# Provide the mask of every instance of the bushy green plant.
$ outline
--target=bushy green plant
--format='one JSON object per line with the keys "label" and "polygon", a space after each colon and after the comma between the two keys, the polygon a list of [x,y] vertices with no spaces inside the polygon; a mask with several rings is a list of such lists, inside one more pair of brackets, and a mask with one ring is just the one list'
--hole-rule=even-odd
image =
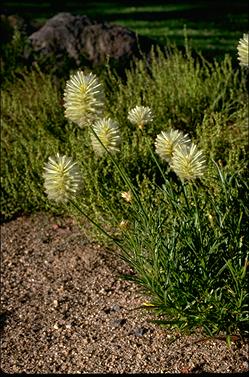
{"label": "bushy green plant", "polygon": [[108,94],[110,106],[109,111],[114,116],[117,112],[120,122],[124,120],[129,109],[141,103],[151,107],[155,115],[155,121],[152,128],[148,132],[155,135],[161,129],[164,124],[181,129],[195,137],[196,127],[202,122],[204,114],[222,113],[223,117],[230,117],[242,104],[246,103],[245,76],[241,77],[241,72],[232,68],[231,59],[228,54],[222,62],[209,63],[201,57],[193,58],[190,51],[184,54],[173,47],[164,51],[160,49],[151,52],[149,61],[145,59],[138,62],[127,74],[127,78],[125,82],[111,74]]}
{"label": "bushy green plant", "polygon": [[123,251],[121,255],[133,268],[136,273],[125,277],[143,287],[144,292],[150,297],[149,308],[154,310],[160,317],[155,322],[166,326],[175,327],[181,331],[185,330],[190,331],[199,327],[203,328],[208,335],[215,335],[221,331],[228,335],[238,333],[246,335],[248,328],[249,317],[248,298],[248,237],[247,233],[249,209],[248,204],[248,183],[241,175],[234,176],[223,173],[221,168],[217,166],[212,175],[216,182],[215,193],[208,180],[203,179],[202,184],[194,183],[181,183],[176,187],[172,186],[170,177],[166,176],[165,184],[161,187],[155,187],[150,203],[159,195],[161,199],[160,205],[147,205],[143,209],[131,207],[132,215],[130,225],[123,235],[122,243]]}
{"label": "bushy green plant", "polygon": [[[160,131],[174,128],[188,133],[199,141],[201,148],[217,161],[221,159],[229,171],[245,170],[247,130],[247,102],[245,86],[245,75],[232,69],[229,58],[213,66],[203,62],[196,63],[189,53],[184,55],[174,48],[168,55],[162,52],[152,52],[150,60],[137,61],[132,70],[126,72],[126,79],[120,79],[111,71],[102,72],[101,79],[106,94],[105,115],[111,117],[119,124],[122,142],[121,147],[120,160],[136,186],[148,189],[149,181],[161,183],[161,176],[155,168],[150,156],[148,146]],[[107,155],[97,160],[92,149],[88,129],[77,129],[63,117],[62,90],[65,80],[58,80],[50,74],[44,74],[37,67],[30,72],[23,70],[14,80],[6,81],[1,93],[2,101],[2,121],[1,138],[2,178],[1,211],[4,219],[8,219],[17,213],[49,208],[50,204],[40,190],[42,183],[40,172],[41,163],[39,156],[47,158],[58,150],[73,156],[81,162],[81,169],[84,180],[84,193],[80,198],[85,204],[86,210],[103,219],[103,223],[112,222],[113,217],[110,212],[111,203],[115,207],[118,218],[122,219],[127,208],[119,202],[120,192],[128,190]],[[127,120],[128,111],[137,105],[142,105],[152,108],[155,120],[146,126],[146,134],[142,140],[140,129]],[[216,94],[222,89],[218,107]]]}
{"label": "bushy green plant", "polygon": [[27,62],[25,58],[25,53],[27,54],[30,47],[28,39],[26,35],[20,26],[16,26],[15,28],[11,28],[2,18],[1,21],[3,24],[3,30],[0,31],[3,33],[3,40],[5,35],[6,40],[1,41],[0,52],[0,63],[1,65],[0,80],[2,86],[8,78],[8,80],[13,80],[16,74],[20,72],[24,69]]}
{"label": "bushy green plant", "polygon": [[48,210],[51,206],[45,199],[41,191],[41,183],[39,171],[41,170],[44,157],[48,154],[55,153],[59,147],[59,143],[64,141],[65,133],[65,121],[62,112],[60,94],[55,81],[51,76],[42,74],[38,68],[31,73],[25,72],[13,83],[3,89],[1,93],[1,103],[2,107],[1,116],[2,120],[1,129],[1,214],[4,220],[9,219],[19,213],[32,211],[43,208]]}

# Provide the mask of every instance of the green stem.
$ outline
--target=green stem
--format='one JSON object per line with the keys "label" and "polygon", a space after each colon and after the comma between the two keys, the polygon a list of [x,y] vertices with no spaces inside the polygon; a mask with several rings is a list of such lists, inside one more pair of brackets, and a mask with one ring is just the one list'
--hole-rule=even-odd
{"label": "green stem", "polygon": [[199,232],[201,241],[201,245],[202,243],[202,239],[203,241],[202,235],[200,223],[200,217],[199,206],[198,201],[197,201],[195,192],[192,184],[190,183],[191,190],[192,196],[194,200],[196,211],[197,224],[197,228]]}
{"label": "green stem", "polygon": [[183,193],[185,201],[185,202],[187,206],[188,211],[190,211],[190,208],[188,199],[186,193],[186,187],[184,183],[182,181]]}
{"label": "green stem", "polygon": [[127,185],[131,191],[135,198],[139,206],[148,221],[148,217],[146,213],[139,197],[136,192],[134,187],[129,178],[125,172],[116,161],[112,155],[102,142],[92,127],[91,130],[91,131],[100,143],[107,153],[117,169],[120,175],[123,180]]}
{"label": "green stem", "polygon": [[156,165],[160,172],[165,182],[169,182],[169,181],[166,177],[164,173],[159,164],[154,152],[151,147],[150,144],[146,138],[145,136],[145,138],[146,142],[151,155],[153,159],[156,164]]}
{"label": "green stem", "polygon": [[103,228],[90,217],[71,199],[69,199],[69,202],[82,214],[95,226],[104,234],[109,238],[119,247],[123,250],[123,248],[120,242],[109,234],[110,233],[106,232],[104,228]]}
{"label": "green stem", "polygon": [[[149,142],[148,142],[146,138],[146,142],[151,155],[164,180],[166,185],[168,186],[170,190],[170,194],[167,194],[171,196],[171,201],[170,201],[172,206],[174,210],[178,212],[179,210],[178,206],[175,203],[174,191],[170,180],[168,179],[167,178],[162,169],[154,152],[151,147]],[[166,171],[169,171],[169,167],[167,167],[168,170]]]}
{"label": "green stem", "polygon": [[198,201],[196,197],[196,194],[193,187],[192,183],[190,183],[191,193],[194,200],[194,202],[196,210],[196,226],[200,241],[200,248],[201,254],[199,258],[206,277],[206,267],[205,260],[203,257],[203,238],[201,226],[200,219],[200,213]]}

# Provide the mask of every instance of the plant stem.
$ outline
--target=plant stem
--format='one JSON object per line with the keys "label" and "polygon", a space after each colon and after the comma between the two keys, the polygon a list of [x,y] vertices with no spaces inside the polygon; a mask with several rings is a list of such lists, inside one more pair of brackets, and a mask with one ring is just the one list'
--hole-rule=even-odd
{"label": "plant stem", "polygon": [[117,169],[121,177],[130,189],[136,200],[139,206],[147,220],[148,220],[148,216],[144,209],[144,208],[139,197],[136,192],[134,187],[126,173],[122,168],[116,161],[115,159],[109,151],[102,142],[101,140],[96,133],[92,127],[91,130],[91,131],[100,143],[107,153]]}
{"label": "plant stem", "polygon": [[82,214],[95,226],[104,234],[109,238],[119,247],[123,250],[123,248],[120,242],[109,234],[110,233],[106,232],[104,228],[103,228],[96,222],[90,217],[71,199],[69,199],[70,203]]}

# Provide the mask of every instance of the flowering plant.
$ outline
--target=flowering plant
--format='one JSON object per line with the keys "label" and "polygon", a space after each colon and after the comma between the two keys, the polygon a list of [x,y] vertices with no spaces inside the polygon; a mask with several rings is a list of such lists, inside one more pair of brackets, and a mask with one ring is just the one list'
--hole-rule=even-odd
{"label": "flowering plant", "polygon": [[[137,106],[127,112],[127,120],[137,126],[141,136],[138,141],[147,143],[155,167],[161,174],[161,182],[150,182],[150,190],[145,195],[142,187],[136,185],[122,164],[122,126],[114,119],[104,115],[104,96],[101,85],[93,75],[85,77],[83,72],[79,72],[67,82],[64,95],[66,117],[80,127],[87,123],[90,134],[90,145],[99,162],[104,158],[109,159],[123,181],[123,190],[119,192],[118,201],[124,202],[126,217],[121,220],[117,218],[114,229],[107,231],[105,227],[91,218],[77,201],[77,193],[84,188],[84,180],[80,179],[79,166],[71,157],[64,156],[50,157],[44,168],[45,189],[49,198],[74,205],[81,213],[118,246],[122,257],[134,269],[134,274],[125,276],[144,288],[151,301],[143,306],[152,309],[161,317],[153,321],[165,326],[177,327],[181,331],[191,331],[200,327],[210,336],[224,331],[228,336],[237,332],[245,334],[249,317],[247,284],[248,260],[246,229],[246,210],[240,197],[241,187],[246,188],[248,184],[224,172],[221,165],[212,160],[188,135],[177,129],[168,126],[150,141],[146,133],[146,125],[153,124],[155,117],[149,106]],[[115,206],[112,215],[116,219]]]}
{"label": "flowering plant", "polygon": [[65,117],[74,122],[80,127],[87,125],[96,119],[98,119],[102,114],[104,103],[104,94],[102,86],[97,77],[93,73],[88,74],[84,74],[82,71],[78,71],[76,74],[71,76],[70,80],[67,81],[66,86],[64,93],[64,97]]}
{"label": "flowering plant", "polygon": [[249,34],[243,34],[243,38],[240,39],[237,47],[238,53],[238,58],[241,66],[247,67],[248,69],[249,65]]}

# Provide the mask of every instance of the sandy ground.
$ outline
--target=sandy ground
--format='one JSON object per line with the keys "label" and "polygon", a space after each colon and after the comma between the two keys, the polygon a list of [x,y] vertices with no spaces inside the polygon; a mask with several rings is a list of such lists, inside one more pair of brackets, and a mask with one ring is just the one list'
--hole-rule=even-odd
{"label": "sandy ground", "polygon": [[245,373],[249,370],[248,343],[235,340],[229,350],[224,339],[204,339],[202,335],[182,336],[175,332],[160,328],[147,320],[155,318],[152,314],[137,308],[146,300],[134,283],[121,280],[120,273],[133,273],[124,262],[104,248],[83,236],[82,230],[72,219],[56,217],[42,213],[29,216],[23,216],[1,226],[1,310],[0,314],[1,336],[1,370],[6,373],[153,373],[201,373],[205,372],[230,373]]}

